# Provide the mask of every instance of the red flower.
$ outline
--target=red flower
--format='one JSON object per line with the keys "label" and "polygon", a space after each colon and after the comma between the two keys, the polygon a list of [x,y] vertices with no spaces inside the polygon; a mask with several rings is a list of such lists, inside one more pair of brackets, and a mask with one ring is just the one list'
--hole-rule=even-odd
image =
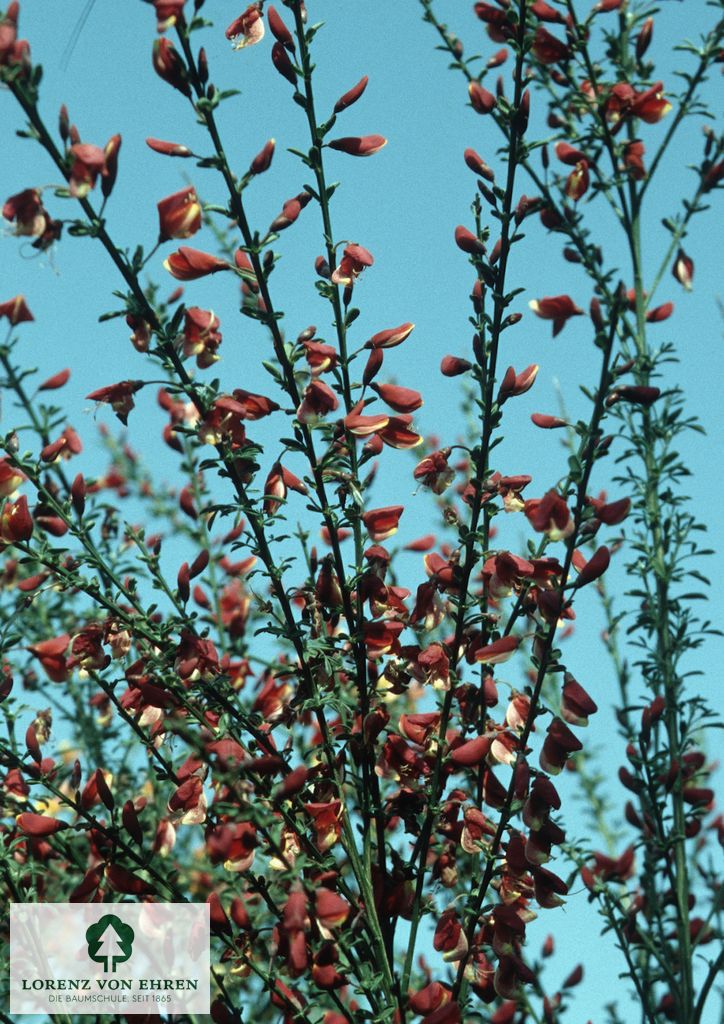
{"label": "red flower", "polygon": [[0,497],[8,497],[12,495],[26,478],[25,474],[15,467],[5,458],[0,458]]}
{"label": "red flower", "polygon": [[400,715],[399,726],[400,731],[407,740],[421,747],[426,747],[437,733],[441,717],[440,712],[430,712],[420,714]]}
{"label": "red flower", "polygon": [[480,648],[475,652],[475,660],[489,665],[495,665],[507,661],[516,651],[520,643],[520,638],[510,635],[502,637],[488,645]]}
{"label": "red flower", "polygon": [[596,519],[607,525],[617,525],[623,521],[629,513],[631,506],[631,500],[628,498],[619,499],[618,501],[607,503],[602,499],[587,498],[587,502],[594,508]]}
{"label": "red flower", "polygon": [[201,207],[197,195],[193,186],[188,186],[175,193],[166,197],[157,203],[159,218],[159,241],[163,242],[170,239],[185,239],[190,237],[200,229],[202,216]]}
{"label": "red flower", "polygon": [[597,881],[605,882],[613,880],[624,881],[632,876],[634,868],[634,848],[630,845],[617,859],[600,853],[594,854],[592,866],[582,869],[581,874],[582,879],[589,889],[593,889]]}
{"label": "red flower", "polygon": [[58,438],[44,447],[40,454],[42,461],[47,462],[54,462],[61,458],[67,460],[73,456],[79,454],[83,449],[82,443],[76,431],[71,427],[66,427]]}
{"label": "red flower", "polygon": [[322,561],[317,579],[315,583],[315,596],[322,606],[326,608],[334,608],[343,606],[343,598],[338,578],[332,570],[332,563],[331,556],[326,556]]}
{"label": "red flower", "polygon": [[506,41],[513,33],[513,27],[504,10],[495,7],[488,3],[478,2],[474,8],[476,14],[480,20],[484,21],[487,25],[488,34],[493,41],[500,42]]}
{"label": "red flower", "polygon": [[332,149],[343,152],[349,155],[360,157],[366,157],[372,155],[382,149],[387,143],[387,139],[380,135],[374,134],[360,137],[345,137],[330,141],[327,145]]}
{"label": "red flower", "polygon": [[565,500],[552,489],[541,499],[530,499],[525,502],[524,510],[527,518],[535,530],[539,532],[545,532],[550,539],[554,541],[570,536],[574,529],[574,524]]}
{"label": "red flower", "polygon": [[587,161],[586,155],[580,150],[565,142],[561,141],[556,144],[555,148],[555,152],[558,159],[565,164],[574,166],[582,161]]}
{"label": "red flower", "polygon": [[433,939],[433,948],[437,951],[443,953],[443,961],[448,962],[456,962],[466,955],[468,950],[468,944],[465,933],[459,919],[456,909],[452,907],[445,910],[441,916],[436,927]]}
{"label": "red flower", "polygon": [[443,645],[439,643],[432,643],[418,655],[417,662],[418,666],[425,673],[425,681],[437,689],[449,689],[450,677],[450,660]]}
{"label": "red flower", "polygon": [[48,677],[55,682],[62,682],[67,679],[68,671],[65,655],[70,643],[70,637],[67,633],[32,645],[27,648],[41,663]]}
{"label": "red flower", "polygon": [[0,514],[0,541],[9,545],[21,541],[29,541],[33,531],[33,521],[28,508],[27,498],[23,495],[17,501],[5,503]]}
{"label": "red flower", "polygon": [[336,843],[342,832],[340,820],[342,809],[341,801],[337,799],[324,803],[308,803],[304,805],[305,810],[312,820],[315,833],[315,841],[319,851],[324,852]]}
{"label": "red flower", "polygon": [[399,636],[404,628],[404,624],[398,620],[387,619],[366,621],[364,625],[364,636],[368,658],[377,658],[399,650]]}
{"label": "red flower", "polygon": [[606,115],[608,119],[616,123],[616,130],[627,117],[633,116],[639,118],[647,123],[655,123],[662,119],[671,109],[671,105],[663,96],[663,83],[659,81],[641,93],[637,93],[629,83],[618,83],[612,87],[606,103]]}
{"label": "red flower", "polygon": [[242,421],[245,411],[243,405],[229,396],[222,395],[215,400],[211,408],[202,421],[199,428],[199,436],[205,444],[216,445],[225,442],[234,447],[240,447],[244,445],[246,440],[246,433]]}
{"label": "red flower", "polygon": [[356,244],[350,244],[344,248],[342,259],[332,275],[332,282],[339,285],[353,285],[363,271],[374,263],[374,257],[364,248]]}
{"label": "red flower", "polygon": [[569,318],[583,314],[583,310],[578,307],[568,295],[560,295],[530,301],[529,306],[538,317],[553,321],[553,337],[558,335]]}
{"label": "red flower", "polygon": [[81,198],[94,188],[97,178],[104,170],[106,159],[104,150],[95,145],[80,143],[72,146],[70,150],[73,160],[70,172],[69,184],[71,195]]}
{"label": "red flower", "polygon": [[410,429],[411,416],[403,414],[399,416],[389,418],[387,423],[379,432],[378,436],[387,446],[400,450],[409,450],[422,444],[423,439],[421,435]]}
{"label": "red flower", "polygon": [[17,29],[19,13],[19,3],[15,0],[9,6],[3,17],[0,20],[0,66],[9,62],[9,58],[12,53],[17,37]]}
{"label": "red flower", "polygon": [[135,405],[133,396],[143,385],[143,381],[133,380],[125,380],[96,390],[86,396],[88,400],[110,404],[113,410],[121,422],[126,426],[128,415]]}
{"label": "red flower", "polygon": [[492,735],[482,734],[452,749],[450,753],[450,759],[453,764],[459,767],[471,767],[480,765],[485,759],[490,751],[493,739]]}
{"label": "red flower", "polygon": [[15,223],[15,234],[19,236],[34,236],[41,235],[46,226],[47,216],[42,204],[40,190],[30,187],[8,198],[3,206],[2,214],[5,219]]}
{"label": "red flower", "polygon": [[117,892],[138,897],[152,893],[153,889],[148,882],[117,864],[107,864],[105,872],[106,879],[113,890]]}
{"label": "red flower", "polygon": [[588,161],[582,160],[576,164],[574,169],[568,177],[564,190],[566,196],[575,202],[582,198],[587,191],[589,186],[590,180],[588,169]]}
{"label": "red flower", "polygon": [[404,506],[391,506],[382,508],[370,510],[363,514],[363,522],[372,540],[376,542],[384,540],[397,532],[401,515],[404,510]]}
{"label": "red flower", "polygon": [[569,60],[571,55],[569,47],[546,30],[543,26],[539,26],[536,31],[532,47],[532,51],[541,64],[550,65]]}
{"label": "red flower", "polygon": [[26,812],[18,815],[16,819],[16,823],[21,832],[29,836],[37,838],[43,838],[54,834],[60,830],[69,827],[68,824],[52,817]]}
{"label": "red flower", "polygon": [[438,982],[432,982],[418,991],[410,994],[409,999],[410,1008],[414,1013],[426,1017],[450,1003],[452,996],[450,989]]}
{"label": "red flower", "polygon": [[184,281],[193,280],[224,270],[230,269],[230,265],[226,262],[211,255],[182,245],[177,251],[173,253],[165,260],[163,265],[176,279]]}
{"label": "red flower", "polygon": [[421,460],[416,467],[413,474],[415,479],[419,481],[422,485],[428,487],[436,494],[442,494],[455,478],[455,470],[447,464],[451,449],[442,450],[433,452]]}
{"label": "red flower", "polygon": [[306,353],[306,359],[311,371],[312,376],[316,377],[337,367],[338,361],[338,354],[335,348],[324,343],[312,340],[303,341],[303,346]]}
{"label": "red flower", "polygon": [[360,402],[345,418],[343,422],[346,430],[358,437],[368,437],[375,434],[380,430],[387,426],[390,417],[386,414],[364,415],[356,410],[362,407]]}
{"label": "red flower", "polygon": [[550,774],[558,774],[563,768],[570,754],[578,752],[582,749],[582,744],[568,727],[562,719],[555,717],[547,728],[547,735],[540,753],[540,764],[542,769]]}
{"label": "red flower", "polygon": [[234,400],[239,407],[239,414],[244,419],[255,421],[271,414],[279,409],[279,405],[265,396],[247,391],[244,389],[235,389],[232,394]]}
{"label": "red flower", "polygon": [[178,22],[183,22],[183,9],[185,0],[153,0],[157,21],[157,31],[161,33],[173,26]]}
{"label": "red flower", "polygon": [[580,569],[578,576],[575,582],[576,587],[580,588],[597,579],[606,572],[610,562],[610,552],[607,546],[601,546],[594,554],[589,561],[584,564]]}
{"label": "red flower", "polygon": [[561,13],[553,8],[543,0],[537,0],[532,5],[531,10],[539,20],[551,23],[564,23],[565,19]]}
{"label": "red flower", "polygon": [[351,912],[351,906],[335,892],[322,886],[316,890],[314,899],[315,915],[322,929],[327,932],[331,929],[339,927],[345,923]]}
{"label": "red flower", "polygon": [[19,4],[14,0],[9,5],[4,15],[0,20],[0,66],[26,65],[25,70],[29,70],[30,63],[29,52],[29,45],[27,40],[17,40],[17,31],[19,11]]}
{"label": "red flower", "polygon": [[264,487],[264,499],[263,508],[266,515],[273,515],[278,509],[280,505],[286,498],[289,489],[304,495],[308,493],[307,486],[279,462],[276,462],[270,472]]}
{"label": "red flower", "polygon": [[623,155],[623,162],[630,172],[634,180],[641,180],[645,178],[647,173],[643,161],[645,149],[643,142],[637,139],[629,142],[624,146]]}
{"label": "red flower", "polygon": [[235,19],[227,28],[225,32],[226,38],[233,42],[235,50],[260,42],[266,32],[260,9],[260,4],[255,2],[249,5],[244,12]]}
{"label": "red flower", "polygon": [[188,631],[184,631],[177,648],[174,669],[182,679],[212,679],[219,671],[219,663],[218,654],[214,645],[211,640],[200,638]]}
{"label": "red flower", "polygon": [[570,673],[566,673],[562,690],[561,713],[564,720],[569,724],[580,726],[587,726],[589,717],[597,711],[598,707],[587,692]]}
{"label": "red flower", "polygon": [[194,306],[186,309],[184,314],[183,349],[184,357],[195,356],[198,368],[207,368],[218,360],[217,350],[222,340],[222,336],[219,330],[219,320],[212,311],[204,310]]}
{"label": "red flower", "polygon": [[34,318],[23,296],[19,294],[13,298],[6,301],[0,304],[0,318],[6,318],[12,327],[24,322],[32,322]]}
{"label": "red flower", "polygon": [[310,424],[316,423],[319,419],[328,413],[336,410],[339,405],[338,399],[330,387],[321,380],[316,379],[311,381],[306,387],[300,404],[296,412],[297,418],[301,423]]}
{"label": "red flower", "polygon": [[650,124],[657,123],[672,109],[672,104],[663,97],[663,83],[659,81],[643,92],[636,94],[630,108],[631,114]]}

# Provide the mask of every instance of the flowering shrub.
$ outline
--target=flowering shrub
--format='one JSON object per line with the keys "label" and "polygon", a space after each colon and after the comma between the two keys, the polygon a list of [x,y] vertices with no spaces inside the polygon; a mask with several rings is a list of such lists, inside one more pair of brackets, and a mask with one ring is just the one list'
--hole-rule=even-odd
{"label": "flowering shrub", "polygon": [[[700,153],[676,156],[694,162],[692,192],[664,223],[671,239],[651,270],[644,256],[650,183],[686,119],[706,114],[707,77],[721,53],[721,25],[686,47],[682,92],[656,78],[653,8],[633,0],[475,3],[495,53],[471,59],[428,0],[419,4],[493,143],[459,154],[476,197],[450,232],[451,258],[468,259],[471,342],[442,357],[440,373],[459,382],[465,416],[429,440],[415,426],[424,395],[396,381],[414,340],[412,320],[395,325],[379,310],[379,329],[366,338],[356,327],[365,276],[379,273],[373,251],[335,234],[329,159],[376,156],[388,142],[381,134],[353,135],[352,105],[364,104],[365,76],[322,114],[315,99],[314,26],[302,0],[252,4],[227,26],[205,21],[205,0],[154,0],[153,69],[207,132],[205,156],[179,140],[146,139],[158,159],[179,159],[224,185],[224,205],[209,204],[191,183],[158,200],[158,245],[126,250],[111,234],[104,215],[122,171],[122,136],[85,143],[64,105],[52,130],[40,112],[41,73],[19,32],[20,6],[12,2],[0,20],[1,101],[23,113],[27,142],[44,149],[53,186],[22,180],[1,210],[9,232],[61,262],[72,237],[114,264],[120,288],[108,313],[114,344],[128,346],[129,377],[93,389],[111,468],[101,477],[83,470],[83,442],[58,402],[70,369],[37,383],[25,363],[25,325],[34,317],[23,295],[0,303],[9,331],[0,352],[8,422],[0,468],[2,565],[3,859],[8,899],[48,901],[207,900],[214,934],[212,1020],[423,1023],[560,1021],[572,1007],[581,963],[555,988],[544,973],[568,894],[585,890],[620,949],[621,990],[611,994],[644,1021],[701,1022],[723,958],[712,950],[722,909],[712,847],[720,834],[704,741],[713,714],[688,683],[684,653],[713,630],[694,613],[693,583],[703,580],[679,441],[697,426],[667,370],[678,350],[656,332],[675,310],[657,294],[666,273],[690,290],[695,264],[682,246],[692,219],[707,209],[724,174],[721,139],[706,121]],[[308,181],[263,231],[253,227],[255,196],[275,158],[269,140],[240,175],[216,118],[220,104],[241,102],[214,83],[213,55],[228,40],[237,50],[266,45],[307,135],[294,151]],[[549,321],[553,338],[583,317],[596,375],[584,384],[589,414],[573,422],[563,410],[532,413],[529,444],[545,446],[558,430],[568,452],[555,479],[530,476],[496,451],[519,398],[534,389],[539,366],[509,366],[508,343],[524,316]],[[594,693],[561,642],[576,628],[587,630],[594,591],[602,606],[620,737],[614,756],[626,795],[624,830],[611,807],[611,762],[599,773],[585,729],[612,692]],[[319,218],[321,252],[307,266],[330,326],[286,334],[273,274],[288,231],[301,216]],[[254,393],[224,375],[225,324],[204,299],[205,278],[217,274],[241,294],[241,315],[255,324],[269,393]],[[577,294],[527,295],[509,264],[537,228],[581,271]],[[179,474],[170,492],[133,449],[137,398],[155,388]],[[568,835],[561,773],[588,802],[593,827],[585,840]],[[623,243],[620,267],[590,226],[590,211],[606,206]],[[393,506],[375,497],[378,468],[412,484]],[[430,531],[400,548],[393,540],[413,503]],[[631,602],[616,601],[605,582],[612,558],[627,566]],[[53,709],[72,720],[72,740],[62,747],[52,734]],[[536,917],[551,924],[539,956],[525,938]],[[160,270],[159,247],[173,291],[145,277]],[[187,556],[172,568],[164,554],[165,538]],[[108,425],[113,415],[129,430],[116,438]],[[202,225],[216,243],[195,248]],[[608,1021],[632,1019],[611,1003]]]}

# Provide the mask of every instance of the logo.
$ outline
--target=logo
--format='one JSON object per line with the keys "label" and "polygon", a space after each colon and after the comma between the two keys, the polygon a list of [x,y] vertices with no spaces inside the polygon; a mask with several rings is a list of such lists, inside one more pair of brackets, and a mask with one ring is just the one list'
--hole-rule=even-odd
{"label": "logo", "polygon": [[208,904],[174,904],[122,902],[113,904],[15,903],[10,904],[10,1015],[38,1014],[55,1019],[86,1016],[99,1020],[101,1014],[124,1020],[134,1014],[150,1015],[156,1020],[196,1014],[207,1020],[210,1006],[210,912]]}
{"label": "logo", "polygon": [[88,928],[85,935],[88,948],[88,956],[93,962],[102,964],[105,972],[115,973],[117,964],[126,962],[130,959],[135,935],[133,928],[114,914],[107,914],[102,917],[93,925]]}

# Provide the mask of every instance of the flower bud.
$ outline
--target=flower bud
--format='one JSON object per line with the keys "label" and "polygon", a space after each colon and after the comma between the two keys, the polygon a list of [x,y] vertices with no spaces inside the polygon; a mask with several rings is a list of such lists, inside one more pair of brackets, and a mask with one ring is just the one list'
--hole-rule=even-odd
{"label": "flower bud", "polygon": [[464,159],[467,166],[475,173],[489,181],[494,183],[495,177],[494,173],[491,169],[474,149],[469,148],[464,151]]}
{"label": "flower bud", "polygon": [[496,97],[477,82],[473,81],[469,85],[468,89],[470,101],[473,108],[477,113],[483,115],[491,113],[496,108]]}
{"label": "flower bud", "polygon": [[105,162],[101,179],[101,190],[104,198],[108,198],[111,194],[116,180],[118,168],[118,156],[121,146],[122,139],[120,134],[114,134],[104,148]]}
{"label": "flower bud", "polygon": [[694,272],[694,264],[692,259],[680,248],[678,252],[672,268],[672,273],[676,280],[684,287],[686,291],[691,291]]}
{"label": "flower bud", "polygon": [[357,157],[367,157],[376,153],[387,145],[387,139],[380,135],[374,134],[360,137],[345,137],[333,140],[328,143],[329,148]]}
{"label": "flower bud", "polygon": [[281,42],[278,41],[274,43],[271,53],[272,61],[277,71],[292,85],[296,87],[297,81],[297,73],[293,66],[285,48]]}
{"label": "flower bud", "polygon": [[259,174],[268,170],[271,165],[275,149],[275,139],[270,139],[252,161],[249,169],[251,174]]}
{"label": "flower bud", "polygon": [[353,104],[363,95],[368,83],[368,77],[364,76],[354,87],[340,97],[335,104],[334,109],[335,114],[339,113]]}
{"label": "flower bud", "polygon": [[372,348],[367,361],[363,375],[363,383],[366,387],[371,383],[381,368],[383,363],[384,353],[382,348]]}
{"label": "flower bud", "polygon": [[461,251],[473,256],[481,256],[485,254],[486,248],[482,241],[470,231],[462,225],[457,225],[454,235],[456,244]]}
{"label": "flower bud", "polygon": [[443,376],[452,377],[460,375],[466,372],[472,368],[472,363],[463,358],[454,356],[445,356],[441,362],[440,369]]}
{"label": "flower bud", "polygon": [[84,477],[82,473],[78,473],[71,486],[71,499],[73,507],[77,515],[81,516],[85,509],[86,489],[86,485]]}
{"label": "flower bud", "polygon": [[641,60],[648,49],[652,39],[654,23],[653,18],[649,17],[644,22],[636,39],[636,54],[637,60]]}
{"label": "flower bud", "polygon": [[47,379],[38,386],[38,391],[54,390],[63,387],[67,382],[71,375],[71,371],[69,369],[65,369]]}
{"label": "flower bud", "polygon": [[273,6],[270,6],[267,13],[268,21],[270,30],[278,41],[283,46],[291,53],[295,52],[294,38],[279,14]]}
{"label": "flower bud", "polygon": [[63,104],[60,109],[59,116],[59,133],[61,138],[64,143],[67,142],[69,135],[69,117],[67,107]]}
{"label": "flower bud", "polygon": [[169,39],[161,36],[154,41],[153,48],[152,62],[155,71],[162,79],[186,96],[190,98],[191,94],[185,67],[181,58]]}

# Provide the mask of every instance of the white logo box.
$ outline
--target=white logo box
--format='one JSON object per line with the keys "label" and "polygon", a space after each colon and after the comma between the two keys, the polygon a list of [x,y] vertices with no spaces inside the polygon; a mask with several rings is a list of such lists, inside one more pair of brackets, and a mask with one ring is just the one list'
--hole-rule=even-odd
{"label": "white logo box", "polygon": [[187,1013],[208,1014],[210,1007],[210,933],[208,904],[112,903],[77,904],[50,903],[14,903],[10,905],[10,1014],[170,1014]]}

